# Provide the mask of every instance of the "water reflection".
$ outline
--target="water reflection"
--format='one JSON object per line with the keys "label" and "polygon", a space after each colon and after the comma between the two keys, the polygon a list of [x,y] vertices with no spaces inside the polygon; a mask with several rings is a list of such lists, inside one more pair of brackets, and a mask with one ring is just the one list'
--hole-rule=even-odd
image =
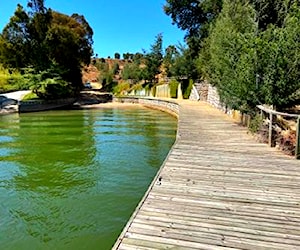
{"label": "water reflection", "polygon": [[176,128],[176,120],[161,112],[140,108],[128,109],[89,110],[85,111],[62,111],[28,114],[0,117],[0,224],[0,245],[5,249],[100,249],[110,249],[116,238],[145,191],[174,141]]}
{"label": "water reflection", "polygon": [[56,196],[63,196],[67,194],[66,189],[71,189],[75,186],[80,186],[80,189],[83,193],[87,187],[93,186],[96,180],[92,172],[92,166],[96,150],[92,126],[92,122],[84,116],[84,113],[70,111],[68,112],[50,112],[46,114],[41,113],[31,114],[22,114],[19,118],[19,127],[12,132],[15,134],[13,142],[10,142],[10,147],[17,149],[14,154],[3,158],[9,161],[12,158],[18,165],[22,174],[16,175],[13,182],[16,189],[21,190],[25,188],[33,191],[44,192]]}

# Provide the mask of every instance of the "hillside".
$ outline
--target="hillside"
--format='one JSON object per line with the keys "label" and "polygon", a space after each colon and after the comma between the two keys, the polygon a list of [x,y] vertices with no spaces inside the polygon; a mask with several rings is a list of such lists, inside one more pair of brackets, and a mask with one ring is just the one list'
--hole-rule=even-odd
{"label": "hillside", "polygon": [[117,64],[119,65],[119,69],[117,73],[113,76],[114,80],[118,81],[120,80],[122,71],[127,62],[129,61],[117,59],[93,59],[92,63],[88,66],[85,66],[82,71],[82,79],[83,83],[87,83],[87,82],[91,83],[92,86],[96,85],[100,85],[101,79],[104,76],[100,75],[103,74],[100,69],[104,64],[107,65],[109,70],[113,70],[114,66]]}

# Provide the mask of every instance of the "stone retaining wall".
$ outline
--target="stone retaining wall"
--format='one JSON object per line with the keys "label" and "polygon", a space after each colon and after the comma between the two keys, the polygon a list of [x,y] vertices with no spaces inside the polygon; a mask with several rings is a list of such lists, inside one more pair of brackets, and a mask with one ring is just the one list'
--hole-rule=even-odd
{"label": "stone retaining wall", "polygon": [[209,84],[208,87],[207,102],[218,109],[223,111],[226,112],[227,112],[226,108],[222,103],[219,96],[217,88]]}
{"label": "stone retaining wall", "polygon": [[200,96],[195,86],[193,86],[193,87],[190,94],[189,99],[189,100],[194,101],[198,101],[200,100]]}
{"label": "stone retaining wall", "polygon": [[207,101],[208,95],[208,87],[209,85],[207,81],[199,81],[201,82],[196,82],[195,81],[194,86],[197,91],[199,95],[199,99],[197,100],[203,101]]}

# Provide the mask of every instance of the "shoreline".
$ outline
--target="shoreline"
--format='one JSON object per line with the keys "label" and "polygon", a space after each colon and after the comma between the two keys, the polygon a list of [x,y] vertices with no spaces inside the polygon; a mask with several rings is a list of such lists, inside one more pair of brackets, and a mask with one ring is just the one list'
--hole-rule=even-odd
{"label": "shoreline", "polygon": [[[80,105],[79,104],[78,109],[97,109],[114,108],[124,108],[133,107],[137,105],[142,106],[144,106],[138,103],[128,103],[112,102],[109,102],[105,103],[94,104],[86,105]],[[75,107],[76,109],[76,106]]]}

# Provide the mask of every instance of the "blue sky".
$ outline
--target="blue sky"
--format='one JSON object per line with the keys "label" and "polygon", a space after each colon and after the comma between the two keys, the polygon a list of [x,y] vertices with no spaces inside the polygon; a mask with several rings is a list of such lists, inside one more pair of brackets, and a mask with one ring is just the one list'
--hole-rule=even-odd
{"label": "blue sky", "polygon": [[[173,24],[171,20],[163,11],[164,0],[117,0],[113,1],[107,0],[63,0],[45,0],[45,5],[55,10],[69,15],[75,13],[84,15],[94,32],[94,53],[101,57],[114,56],[115,52],[122,54],[128,52],[132,53],[141,52],[144,48],[146,51],[150,49],[150,45],[154,43],[156,34],[163,33],[164,48],[171,44],[183,43],[184,37],[184,32],[180,30]],[[27,0],[0,0],[0,8],[1,12],[0,19],[0,28],[1,32],[7,22],[14,12],[18,3],[25,7],[27,4]]]}

